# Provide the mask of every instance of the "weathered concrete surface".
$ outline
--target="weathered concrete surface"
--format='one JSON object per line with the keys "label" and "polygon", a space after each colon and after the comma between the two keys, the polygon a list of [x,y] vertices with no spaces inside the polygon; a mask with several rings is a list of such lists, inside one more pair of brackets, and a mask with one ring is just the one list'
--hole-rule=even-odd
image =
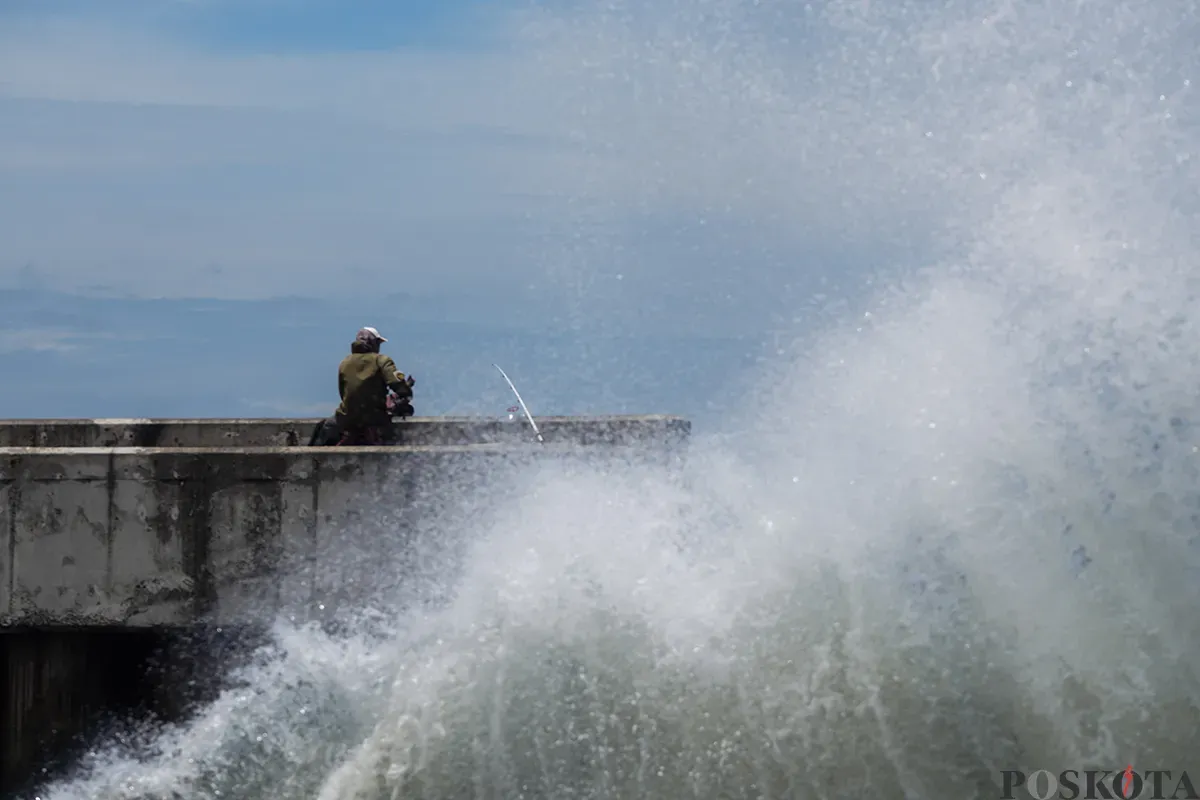
{"label": "weathered concrete surface", "polygon": [[[287,447],[307,445],[319,419],[134,419],[0,420],[0,447]],[[612,416],[604,417],[539,417],[538,426],[546,443],[573,443],[584,445],[661,442],[670,437],[686,439],[690,432],[690,422],[674,416]],[[488,418],[415,417],[396,421],[401,444],[419,446],[522,442],[534,437],[524,419],[513,422]]]}
{"label": "weathered concrete surface", "polygon": [[116,709],[152,709],[170,719],[184,713],[185,687],[196,683],[197,669],[214,682],[223,667],[192,654],[148,674],[149,644],[182,631],[260,631],[279,615],[336,622],[373,603],[436,601],[474,533],[486,527],[499,501],[549,474],[576,467],[581,459],[645,464],[654,471],[677,466],[691,429],[687,422],[673,417],[539,419],[547,445],[536,444],[527,425],[487,420],[412,419],[401,422],[403,446],[378,448],[303,447],[319,420],[0,421],[0,497],[0,795],[25,785],[70,752],[71,742]]}
{"label": "weathered concrete surface", "polygon": [[[172,626],[204,621],[222,625],[259,622],[278,613],[356,601],[398,581],[405,561],[443,557],[454,545],[452,533],[477,526],[491,498],[509,493],[535,461],[556,458],[598,457],[669,465],[680,454],[680,426],[659,421],[625,432],[608,422],[591,430],[577,420],[561,427],[586,446],[530,443],[412,446],[369,448],[0,448],[0,626]],[[459,436],[428,424],[412,426],[442,437]]]}

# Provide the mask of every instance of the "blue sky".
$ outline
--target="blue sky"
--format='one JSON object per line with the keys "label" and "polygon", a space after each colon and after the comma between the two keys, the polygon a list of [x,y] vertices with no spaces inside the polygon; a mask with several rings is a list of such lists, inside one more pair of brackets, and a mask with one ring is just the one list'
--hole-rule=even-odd
{"label": "blue sky", "polygon": [[[778,31],[779,19],[745,16],[738,53],[727,56],[727,19],[740,4],[636,4],[275,0],[117,0],[105,3],[9,1],[0,6],[0,285],[5,290],[0,369],[28,376],[23,389],[0,397],[3,416],[309,413],[333,404],[330,375],[358,325],[375,325],[392,339],[389,351],[423,379],[421,413],[490,412],[506,402],[490,362],[524,360],[523,383],[539,410],[719,413],[738,393],[724,387],[774,347],[779,330],[813,326],[843,288],[929,243],[878,191],[906,180],[902,170],[837,157],[863,148],[850,126],[830,123],[826,98],[782,69],[812,56]],[[264,359],[285,364],[292,383],[224,385]],[[171,360],[172,347],[192,353],[187,382],[146,370],[146,360]],[[82,392],[61,388],[56,377],[87,365],[100,381]],[[195,304],[223,304],[214,324]],[[311,333],[301,343],[293,334],[300,318]]]}
{"label": "blue sky", "polygon": [[489,3],[460,0],[389,2],[385,0],[355,0],[340,3],[329,0],[251,0],[244,2],[225,0],[116,0],[99,5],[81,0],[9,0],[0,14],[35,23],[54,17],[152,29],[217,51],[334,52],[392,49],[400,45],[452,47],[479,41],[463,18],[489,7]]}
{"label": "blue sky", "polygon": [[[745,402],[781,343],[837,324],[853,334],[866,305],[933,285],[909,280],[913,267],[989,273],[1017,293],[1061,273],[1069,288],[1089,272],[1079,260],[1124,241],[1163,242],[1162,222],[1191,211],[1196,54],[1189,2],[1076,5],[1036,0],[758,2],[754,0],[517,0],[418,4],[369,0],[10,0],[0,4],[0,371],[19,380],[0,394],[0,416],[316,414],[335,406],[335,366],[361,324],[381,328],[398,363],[418,377],[418,413],[496,413],[510,402],[491,362],[506,366],[537,413],[662,412],[717,420]],[[804,341],[798,352],[820,358],[821,346]]]}

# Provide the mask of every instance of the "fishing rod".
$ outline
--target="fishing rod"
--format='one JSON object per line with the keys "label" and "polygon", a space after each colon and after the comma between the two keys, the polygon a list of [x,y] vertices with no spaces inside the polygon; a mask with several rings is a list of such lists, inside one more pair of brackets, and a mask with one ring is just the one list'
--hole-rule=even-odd
{"label": "fishing rod", "polygon": [[498,370],[510,387],[517,399],[521,407],[539,442],[544,444],[543,438],[535,422],[519,392],[509,377],[499,365],[492,364]]}

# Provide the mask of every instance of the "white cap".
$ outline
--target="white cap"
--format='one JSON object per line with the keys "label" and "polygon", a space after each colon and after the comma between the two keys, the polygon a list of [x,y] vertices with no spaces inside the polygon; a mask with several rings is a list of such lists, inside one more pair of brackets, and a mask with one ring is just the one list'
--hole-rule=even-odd
{"label": "white cap", "polygon": [[361,329],[367,332],[377,339],[381,342],[387,342],[388,340],[381,335],[376,328],[372,327],[365,327]]}

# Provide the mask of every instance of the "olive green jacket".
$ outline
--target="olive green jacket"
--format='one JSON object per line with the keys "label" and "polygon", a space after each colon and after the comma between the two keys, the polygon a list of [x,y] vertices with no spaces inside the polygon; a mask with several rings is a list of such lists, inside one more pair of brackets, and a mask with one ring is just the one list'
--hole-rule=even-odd
{"label": "olive green jacket", "polygon": [[351,352],[341,363],[338,370],[338,383],[341,402],[335,414],[340,424],[356,427],[368,427],[392,424],[386,407],[387,389],[391,388],[400,398],[412,398],[412,390],[406,380],[405,374],[399,371],[391,357],[380,353]]}

